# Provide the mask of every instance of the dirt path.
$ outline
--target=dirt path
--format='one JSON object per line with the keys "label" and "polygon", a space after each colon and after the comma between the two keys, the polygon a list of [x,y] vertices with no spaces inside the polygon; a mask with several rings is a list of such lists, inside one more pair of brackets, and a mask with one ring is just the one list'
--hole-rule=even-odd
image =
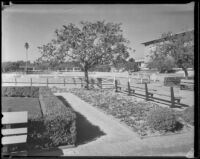
{"label": "dirt path", "polygon": [[85,102],[76,96],[70,93],[56,93],[57,96],[61,96],[68,101],[75,111],[86,117],[89,122],[94,125],[99,127],[101,131],[103,131],[105,135],[103,135],[96,139],[87,143],[78,145],[77,147],[68,149],[62,149],[63,155],[66,156],[139,156],[143,155],[148,156],[146,155],[155,156],[185,156],[187,153],[193,146],[193,131],[183,134],[167,136],[146,138],[147,139],[140,139],[137,134],[125,126],[119,123],[117,120]]}

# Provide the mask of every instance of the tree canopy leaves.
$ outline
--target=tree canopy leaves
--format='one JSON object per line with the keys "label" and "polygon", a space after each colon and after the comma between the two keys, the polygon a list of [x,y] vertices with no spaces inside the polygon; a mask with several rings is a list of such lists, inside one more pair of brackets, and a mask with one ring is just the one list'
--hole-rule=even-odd
{"label": "tree canopy leaves", "polygon": [[152,67],[160,69],[158,70],[164,69],[168,70],[174,67],[178,67],[183,69],[185,71],[187,77],[187,68],[192,67],[193,67],[194,63],[194,32],[192,31],[191,31],[179,34],[172,34],[171,32],[162,34],[161,39],[159,43],[155,44],[155,49],[151,50],[151,59],[149,63],[149,67]]}
{"label": "tree canopy leaves", "polygon": [[38,47],[42,55],[42,58],[51,61],[63,62],[67,59],[79,61],[82,65],[84,69],[84,67],[90,68],[98,64],[109,64],[113,61],[119,57],[125,59],[129,57],[128,51],[130,48],[125,45],[128,44],[128,40],[125,39],[122,34],[121,24],[107,23],[104,21],[98,21],[94,23],[90,22],[80,22],[79,27],[74,25],[75,24],[64,25],[59,29],[55,30],[56,37],[49,43],[45,45]]}
{"label": "tree canopy leaves", "polygon": [[38,47],[42,55],[40,59],[47,61],[53,64],[64,62],[66,60],[74,60],[80,62],[81,66],[85,73],[85,80],[87,84],[87,89],[89,84],[88,75],[88,71],[89,69],[98,65],[111,64],[117,59],[126,59],[130,56],[128,50],[130,49],[127,45],[129,41],[123,37],[123,32],[121,28],[121,24],[114,23],[102,21],[92,22],[85,21],[81,21],[78,27],[71,23],[67,25],[63,25],[62,28],[55,30],[55,38],[51,40],[51,42],[45,45]]}

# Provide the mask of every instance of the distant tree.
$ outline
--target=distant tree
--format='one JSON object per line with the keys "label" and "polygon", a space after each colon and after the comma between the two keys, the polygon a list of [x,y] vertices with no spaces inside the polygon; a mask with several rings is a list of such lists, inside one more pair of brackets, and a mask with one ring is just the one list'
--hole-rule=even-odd
{"label": "distant tree", "polygon": [[160,56],[162,55],[155,57],[154,56],[153,60],[149,61],[148,65],[146,66],[149,68],[157,68],[160,73],[171,71],[176,65],[175,66],[175,61],[173,57],[169,56],[165,57],[166,56]]}
{"label": "distant tree", "polygon": [[168,70],[175,66],[178,67],[182,68],[185,74],[185,77],[188,78],[188,73],[187,68],[192,67],[193,67],[194,63],[194,33],[192,32],[187,32],[183,34],[181,34],[175,35],[170,32],[168,33],[164,33],[161,37],[162,39],[160,43],[155,44],[155,50],[152,50],[151,61],[150,59],[149,66],[157,68],[160,70],[164,70],[162,69]]}
{"label": "distant tree", "polygon": [[[25,66],[26,62],[24,61],[19,61],[11,62],[7,61],[9,62],[2,62],[2,71],[7,72],[12,72],[21,71],[21,68],[19,67],[24,66]],[[30,61],[27,62],[30,63]]]}
{"label": "distant tree", "polygon": [[28,71],[27,66],[28,68],[27,64],[28,66],[28,54],[29,44],[26,42],[24,46],[26,50],[26,73]]}
{"label": "distant tree", "polygon": [[49,67],[51,67],[51,65],[49,61],[42,60],[41,58],[37,58],[39,59],[35,60],[34,64],[36,69],[39,70],[48,70]]}
{"label": "distant tree", "polygon": [[115,61],[114,59],[112,63],[112,65],[116,68],[114,69],[120,70],[124,70],[126,66],[127,61],[125,60],[127,59],[121,58],[120,56],[116,57]]}
{"label": "distant tree", "polygon": [[136,64],[135,59],[131,58],[126,62],[125,67],[125,68],[130,74],[132,72],[139,71],[138,65]]}
{"label": "distant tree", "polygon": [[16,67],[16,64],[12,62],[3,62],[2,65],[2,71],[5,72],[11,72],[15,71]]}
{"label": "distant tree", "polygon": [[67,60],[74,60],[80,62],[81,66],[84,71],[85,75],[86,88],[89,89],[88,70],[93,67],[100,64],[110,64],[118,57],[125,59],[129,57],[128,49],[127,45],[128,41],[124,38],[122,33],[121,24],[107,23],[103,21],[98,21],[93,23],[91,22],[80,22],[79,28],[73,24],[70,24],[66,26],[64,25],[60,30],[56,29],[55,34],[56,32],[56,38],[49,43],[45,45],[38,47],[42,55],[41,57],[55,63],[60,62]]}

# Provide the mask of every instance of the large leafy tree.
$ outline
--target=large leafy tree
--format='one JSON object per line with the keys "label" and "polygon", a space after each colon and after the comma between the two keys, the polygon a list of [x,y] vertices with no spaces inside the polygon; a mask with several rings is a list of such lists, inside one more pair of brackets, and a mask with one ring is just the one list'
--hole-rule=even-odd
{"label": "large leafy tree", "polygon": [[184,71],[186,79],[188,77],[188,73],[187,69],[190,67],[193,67],[194,63],[194,33],[195,32],[191,31],[190,32],[186,32],[181,34],[172,34],[171,32],[163,34],[159,43],[155,44],[155,48],[156,49],[152,50],[150,63],[149,63],[151,67],[156,67],[160,69],[169,69],[175,66],[180,68]]}
{"label": "large leafy tree", "polygon": [[110,22],[105,24],[105,21],[98,21],[96,22],[80,22],[80,26],[75,26],[74,24],[70,24],[66,26],[65,25],[60,29],[55,30],[56,37],[49,43],[45,45],[38,47],[42,55],[41,58],[49,61],[52,63],[58,63],[63,62],[66,60],[74,60],[80,62],[81,66],[84,71],[85,75],[86,88],[88,89],[89,87],[88,70],[93,67],[100,64],[110,64],[118,58],[125,59],[129,57],[128,49],[127,45],[128,41],[124,38],[122,33],[121,24],[115,24]]}
{"label": "large leafy tree", "polygon": [[115,69],[119,71],[120,70],[125,70],[127,61],[125,61],[127,60],[119,56],[114,60],[113,60],[112,64],[115,68]]}

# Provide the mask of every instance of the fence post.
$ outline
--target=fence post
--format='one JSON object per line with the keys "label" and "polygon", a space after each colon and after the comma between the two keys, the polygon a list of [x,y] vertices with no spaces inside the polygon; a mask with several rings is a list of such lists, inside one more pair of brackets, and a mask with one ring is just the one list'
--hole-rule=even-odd
{"label": "fence post", "polygon": [[173,87],[170,87],[171,95],[171,107],[172,109],[175,105],[175,101],[174,98],[175,100],[174,96],[174,92]]}
{"label": "fence post", "polygon": [[149,100],[148,95],[148,89],[146,81],[145,83],[145,89],[146,101],[148,101]]}
{"label": "fence post", "polygon": [[81,88],[83,87],[83,83],[82,80],[84,79],[80,78],[81,80]]}
{"label": "fence post", "polygon": [[100,84],[101,90],[103,88],[103,84],[102,83],[103,79],[101,78],[100,77],[101,81],[100,79]]}
{"label": "fence post", "polygon": [[64,87],[65,85],[65,77],[64,79]]}
{"label": "fence post", "polygon": [[115,86],[115,79],[116,79],[114,74],[113,85],[114,88]]}
{"label": "fence post", "polygon": [[15,87],[17,85],[17,81],[15,77]]}
{"label": "fence post", "polygon": [[48,86],[48,77],[47,79],[47,88]]}
{"label": "fence post", "polygon": [[115,92],[118,92],[117,80],[115,80]]}
{"label": "fence post", "polygon": [[130,86],[130,82],[128,80],[128,94],[130,97],[131,93]]}
{"label": "fence post", "polygon": [[30,78],[30,83],[32,87],[32,78]]}

